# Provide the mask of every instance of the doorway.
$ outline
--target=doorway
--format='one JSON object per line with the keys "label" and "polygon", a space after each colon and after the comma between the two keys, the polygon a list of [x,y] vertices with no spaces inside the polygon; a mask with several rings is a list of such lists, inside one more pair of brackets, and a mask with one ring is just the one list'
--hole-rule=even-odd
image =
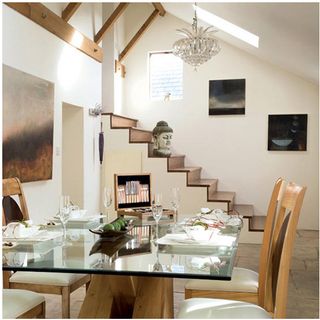
{"label": "doorway", "polygon": [[84,203],[84,117],[83,108],[63,102],[62,107],[62,148],[61,152],[62,156],[62,194],[70,196],[72,203],[83,209]]}

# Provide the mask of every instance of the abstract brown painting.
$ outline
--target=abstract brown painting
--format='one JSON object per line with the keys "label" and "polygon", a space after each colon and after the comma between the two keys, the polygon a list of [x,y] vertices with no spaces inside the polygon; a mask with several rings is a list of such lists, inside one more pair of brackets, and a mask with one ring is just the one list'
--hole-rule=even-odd
{"label": "abstract brown painting", "polygon": [[23,182],[35,181],[52,179],[53,136],[54,104],[54,84],[50,82],[5,65],[3,65],[3,178],[17,177]]}

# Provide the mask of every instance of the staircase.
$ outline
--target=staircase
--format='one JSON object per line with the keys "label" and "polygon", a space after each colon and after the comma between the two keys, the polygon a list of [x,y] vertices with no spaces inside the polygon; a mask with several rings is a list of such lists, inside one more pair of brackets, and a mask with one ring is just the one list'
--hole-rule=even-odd
{"label": "staircase", "polygon": [[152,132],[150,131],[137,128],[138,120],[110,113],[103,113],[102,115],[110,116],[110,129],[125,129],[129,130],[129,143],[148,143],[148,158],[159,158],[166,159],[167,163],[167,172],[172,173],[186,173],[186,187],[193,187],[206,188],[207,194],[207,202],[219,202],[224,204],[228,213],[240,215],[247,219],[248,219],[248,230],[251,232],[263,232],[264,228],[265,216],[258,216],[254,215],[253,205],[243,204],[234,204],[235,196],[235,192],[223,191],[218,191],[218,179],[202,179],[201,176],[202,167],[185,167],[185,155],[172,155],[169,157],[157,157],[153,155],[153,151]]}

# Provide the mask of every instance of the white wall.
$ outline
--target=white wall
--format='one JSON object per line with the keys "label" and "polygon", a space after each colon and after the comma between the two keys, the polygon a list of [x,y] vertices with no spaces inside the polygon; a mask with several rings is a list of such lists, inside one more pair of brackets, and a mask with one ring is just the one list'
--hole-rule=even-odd
{"label": "white wall", "polygon": [[[223,42],[221,52],[195,72],[192,67],[184,64],[184,99],[180,101],[150,101],[148,90],[148,66],[147,59],[149,51],[170,50],[174,41],[178,39],[175,29],[190,26],[168,14],[163,18],[158,17],[142,37],[123,62],[127,71],[123,91],[123,114],[140,120],[140,125],[146,129],[152,129],[158,120],[166,120],[173,129],[173,149],[175,153],[186,154],[186,165],[203,167],[202,178],[219,178],[219,191],[236,191],[236,203],[254,204],[256,213],[265,214],[274,182],[279,176],[308,187],[302,210],[299,227],[306,229],[318,229],[319,177],[318,163],[319,159],[318,132],[319,125],[318,100],[318,87],[284,70],[273,66]],[[268,114],[285,114],[288,113],[308,113],[307,152],[267,152]],[[246,78],[246,115],[208,116],[208,80],[221,79],[237,79]],[[149,10],[146,4],[145,11]]]}
{"label": "white wall", "polygon": [[[77,50],[25,17],[5,5],[2,5],[3,13],[3,63],[20,70],[55,83],[54,118],[54,139],[53,176],[52,180],[37,182],[23,183],[30,215],[35,222],[44,222],[44,217],[49,217],[57,212],[59,196],[61,192],[61,129],[62,101],[85,108],[93,107],[97,103],[101,103],[101,64]],[[84,171],[84,207],[95,214],[99,209],[99,196],[100,170],[97,147],[99,127],[99,118],[89,117],[88,112],[84,112]],[[75,22],[74,26],[80,31],[89,35],[94,33],[92,22],[90,25],[91,14],[82,19],[74,18]],[[59,15],[62,8],[61,4],[54,4],[46,4]],[[96,15],[96,22],[100,20],[101,27],[101,16]]]}

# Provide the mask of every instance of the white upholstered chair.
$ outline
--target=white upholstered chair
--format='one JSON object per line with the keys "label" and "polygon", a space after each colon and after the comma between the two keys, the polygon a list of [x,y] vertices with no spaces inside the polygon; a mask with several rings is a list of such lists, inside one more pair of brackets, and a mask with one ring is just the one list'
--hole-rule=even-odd
{"label": "white upholstered chair", "polygon": [[15,289],[3,289],[2,294],[2,319],[30,318],[45,318],[45,300],[44,296],[34,292],[25,290]]}
{"label": "white upholstered chair", "polygon": [[[84,274],[62,273],[38,272],[25,272],[19,271],[14,273],[13,273],[9,279],[8,286],[12,289],[21,289],[34,291],[39,293],[54,294],[58,294],[62,296],[62,318],[70,318],[70,294],[75,290],[85,284],[88,285],[90,281],[90,275]],[[10,222],[10,220],[20,216],[22,214],[23,219],[28,220],[29,216],[25,198],[21,184],[18,178],[10,178],[8,179],[3,179],[3,215],[2,219],[3,225]],[[17,208],[17,205],[9,197],[15,195],[19,196],[20,208]]]}
{"label": "white upholstered chair", "polygon": [[267,259],[269,252],[272,233],[277,210],[277,205],[280,199],[283,188],[286,184],[283,179],[279,178],[276,182],[273,189],[269,203],[266,219],[260,256],[259,267],[259,273],[256,272],[249,269],[236,267],[234,268],[231,281],[203,280],[193,279],[186,282],[185,289],[185,299],[198,297],[209,298],[229,299],[243,301],[258,304],[258,299],[263,300],[264,291],[258,289],[264,287],[266,272]]}
{"label": "white upholstered chair", "polygon": [[282,198],[271,242],[270,254],[266,264],[267,270],[264,288],[259,289],[264,291],[263,299],[259,301],[259,305],[252,304],[247,302],[232,300],[204,298],[193,298],[185,300],[180,307],[178,318],[202,319],[223,318],[233,319],[248,318],[285,318],[287,301],[289,273],[294,241],[298,221],[303,200],[306,188],[297,185],[293,183],[289,183],[286,188]]}

